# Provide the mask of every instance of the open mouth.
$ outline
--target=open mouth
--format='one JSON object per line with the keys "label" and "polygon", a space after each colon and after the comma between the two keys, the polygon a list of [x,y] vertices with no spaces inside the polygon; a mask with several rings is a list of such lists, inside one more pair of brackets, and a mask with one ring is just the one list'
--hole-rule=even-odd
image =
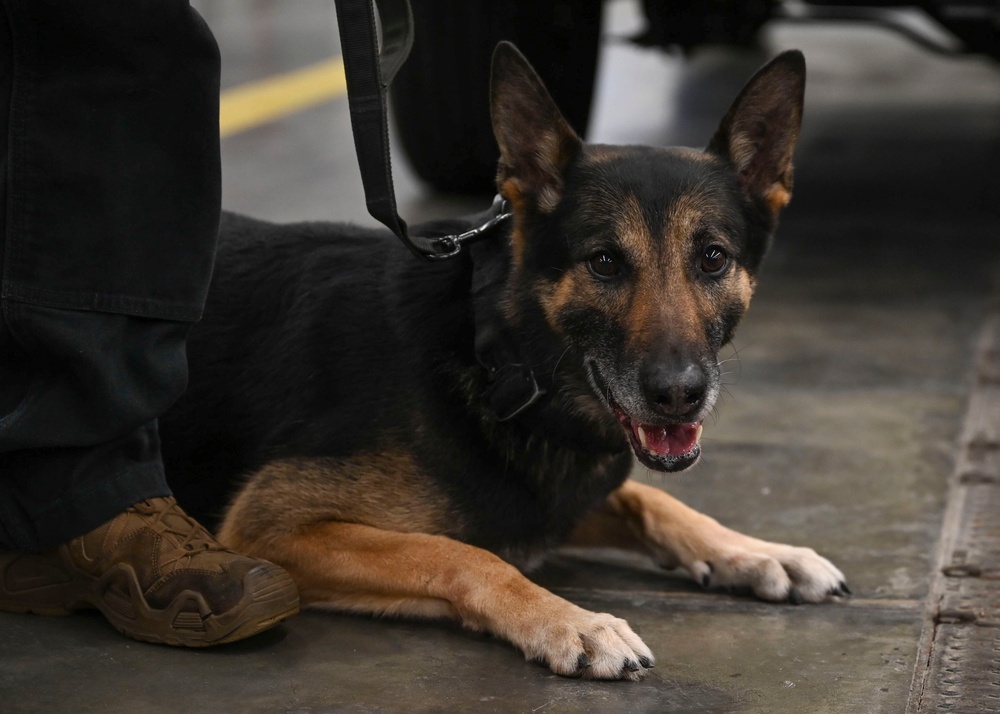
{"label": "open mouth", "polygon": [[641,424],[634,421],[615,403],[613,407],[616,415],[626,430],[633,450],[640,463],[655,470],[674,472],[683,470],[693,465],[700,456],[701,448],[699,442],[702,431],[702,422],[695,422],[663,425]]}
{"label": "open mouth", "polygon": [[587,365],[594,386],[605,399],[626,431],[632,449],[640,463],[648,468],[659,471],[676,472],[686,469],[693,465],[700,457],[701,449],[699,442],[702,432],[702,421],[697,421],[682,423],[650,424],[637,422],[615,401],[594,363],[588,361]]}

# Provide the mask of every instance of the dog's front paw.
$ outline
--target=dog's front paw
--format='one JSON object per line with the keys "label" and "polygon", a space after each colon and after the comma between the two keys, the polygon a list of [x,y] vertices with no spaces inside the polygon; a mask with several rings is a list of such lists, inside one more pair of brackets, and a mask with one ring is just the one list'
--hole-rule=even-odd
{"label": "dog's front paw", "polygon": [[595,613],[570,605],[569,611],[544,624],[524,649],[527,658],[547,664],[553,672],[565,676],[599,679],[615,679],[638,680],[654,665],[654,655],[624,620],[605,613]]}
{"label": "dog's front paw", "polygon": [[850,590],[841,571],[828,560],[809,548],[792,546],[764,541],[730,531],[729,535],[713,548],[714,552],[685,564],[694,579],[705,587],[748,587],[761,599],[778,602],[787,601],[796,604],[807,602],[820,602],[830,598],[850,595]]}

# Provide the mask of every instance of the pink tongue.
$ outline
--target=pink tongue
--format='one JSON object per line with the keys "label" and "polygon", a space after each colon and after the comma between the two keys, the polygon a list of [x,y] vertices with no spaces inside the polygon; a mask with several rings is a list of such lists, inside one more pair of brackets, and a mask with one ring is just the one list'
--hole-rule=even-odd
{"label": "pink tongue", "polygon": [[[690,452],[697,442],[698,422],[664,427],[656,427],[648,425],[643,425],[646,437],[646,449],[651,452],[662,455],[681,455]],[[633,425],[633,430],[636,440],[641,443],[637,425]]]}

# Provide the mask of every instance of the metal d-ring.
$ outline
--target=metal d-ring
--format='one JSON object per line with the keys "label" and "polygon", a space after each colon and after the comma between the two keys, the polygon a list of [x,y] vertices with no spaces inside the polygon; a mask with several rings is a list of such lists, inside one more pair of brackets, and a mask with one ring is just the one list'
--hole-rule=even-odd
{"label": "metal d-ring", "polygon": [[493,228],[513,215],[508,209],[506,200],[498,194],[494,199],[490,209],[491,218],[481,225],[461,234],[438,237],[433,240],[435,244],[441,251],[426,256],[432,260],[441,260],[451,258],[459,254],[466,243],[472,242],[488,233]]}

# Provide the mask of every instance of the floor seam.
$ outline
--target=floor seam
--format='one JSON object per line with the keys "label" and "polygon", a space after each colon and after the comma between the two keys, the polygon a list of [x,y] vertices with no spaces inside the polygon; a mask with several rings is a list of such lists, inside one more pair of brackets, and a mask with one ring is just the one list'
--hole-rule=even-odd
{"label": "floor seam", "polygon": [[1000,301],[992,305],[980,335],[975,357],[974,378],[959,444],[958,456],[949,483],[946,507],[926,604],[906,711],[911,714],[933,710],[952,710],[962,702],[982,702],[985,711],[1000,711],[1000,525],[996,522],[1000,507],[1000,327]]}

